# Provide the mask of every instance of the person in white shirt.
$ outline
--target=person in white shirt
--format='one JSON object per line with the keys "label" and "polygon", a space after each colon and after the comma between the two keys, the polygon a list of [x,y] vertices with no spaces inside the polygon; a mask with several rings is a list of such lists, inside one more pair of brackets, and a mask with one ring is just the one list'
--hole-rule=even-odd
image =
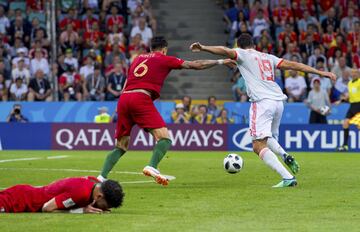
{"label": "person in white shirt", "polygon": [[28,70],[25,66],[24,60],[23,59],[19,59],[17,65],[17,67],[13,69],[11,74],[12,76],[13,81],[15,82],[16,79],[19,78],[23,79],[24,83],[29,83],[30,77],[31,77],[29,69]]}
{"label": "person in white shirt", "polygon": [[27,85],[23,83],[23,79],[21,78],[17,78],[15,82],[11,85],[10,90],[11,100],[16,101],[21,101],[26,99],[27,94],[28,90]]}
{"label": "person in white shirt", "polygon": [[317,70],[304,64],[278,58],[276,56],[256,51],[253,39],[250,34],[244,33],[238,39],[238,48],[232,49],[221,46],[206,46],[199,43],[193,43],[189,48],[194,52],[205,51],[213,54],[222,55],[235,60],[238,64],[238,68],[246,83],[248,96],[250,97],[251,105],[249,114],[250,124],[249,122],[250,134],[253,140],[253,150],[264,162],[267,165],[278,173],[283,179],[281,182],[273,187],[288,187],[297,185],[296,179],[282,164],[278,159],[275,154],[279,155],[295,175],[299,170],[299,166],[295,159],[291,156],[281,147],[277,141],[280,123],[284,105],[283,101],[288,98],[284,95],[281,89],[274,80],[275,76],[274,72],[276,68],[283,69],[290,69],[309,73],[313,73],[336,80],[336,76],[332,73]]}
{"label": "person in white shirt", "polygon": [[257,13],[257,16],[254,20],[252,24],[253,34],[254,37],[256,38],[260,37],[262,31],[265,30],[269,29],[269,24],[265,18],[264,17],[263,9],[259,9]]}
{"label": "person in white shirt", "polygon": [[133,38],[137,33],[141,34],[142,38],[142,39],[146,45],[147,46],[151,45],[150,44],[150,40],[152,39],[153,35],[151,28],[150,29],[147,25],[146,27],[146,22],[145,18],[141,18],[139,21],[139,26],[135,26],[131,31],[131,38]]}
{"label": "person in white shirt", "polygon": [[93,57],[87,56],[85,60],[84,64],[80,69],[79,73],[81,76],[84,81],[89,75],[90,75],[94,73],[94,62],[92,58]]}
{"label": "person in white shirt", "polygon": [[354,29],[354,24],[359,21],[359,18],[355,16],[354,12],[355,13],[353,8],[349,8],[347,17],[344,17],[341,21],[340,28],[342,33],[345,34],[346,34]]}
{"label": "person in white shirt", "polygon": [[290,77],[286,78],[285,81],[285,86],[286,92],[288,96],[288,102],[302,102],[306,97],[306,92],[307,86],[305,80],[306,79],[302,76],[298,75],[298,71],[290,70]]}
{"label": "person in white shirt", "polygon": [[8,18],[7,18],[5,14],[5,10],[3,5],[0,5],[0,33],[5,34],[6,34],[7,31],[10,27],[10,22]]}
{"label": "person in white shirt", "polygon": [[17,54],[17,56],[12,59],[12,67],[15,68],[16,68],[17,65],[19,60],[21,59],[24,60],[25,66],[28,67],[29,67],[30,63],[30,61],[28,57],[27,58],[27,53],[28,51],[26,47],[21,47],[16,50]]}
{"label": "person in white shirt", "polygon": [[72,49],[66,49],[65,57],[64,62],[64,63],[74,67],[76,71],[77,69],[78,71],[78,61],[77,59],[73,57],[73,53]]}
{"label": "person in white shirt", "polygon": [[33,76],[39,69],[42,70],[46,77],[47,76],[49,75],[49,64],[47,60],[43,57],[43,53],[41,49],[36,49],[35,52],[35,56],[32,60],[31,58],[30,67],[30,71]]}

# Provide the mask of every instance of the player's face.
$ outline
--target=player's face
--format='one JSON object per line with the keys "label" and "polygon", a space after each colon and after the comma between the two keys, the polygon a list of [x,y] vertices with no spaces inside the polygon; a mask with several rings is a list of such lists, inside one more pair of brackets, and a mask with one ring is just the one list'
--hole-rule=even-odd
{"label": "player's face", "polygon": [[106,201],[103,197],[100,197],[96,200],[95,201],[94,207],[104,210],[108,210],[109,208],[109,207]]}

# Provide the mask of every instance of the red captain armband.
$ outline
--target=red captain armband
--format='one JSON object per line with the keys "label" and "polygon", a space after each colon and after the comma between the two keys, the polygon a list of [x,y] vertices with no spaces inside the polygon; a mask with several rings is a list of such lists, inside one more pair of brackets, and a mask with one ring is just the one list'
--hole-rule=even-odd
{"label": "red captain armband", "polygon": [[279,68],[280,64],[284,61],[284,59],[280,59],[282,60],[277,64],[276,68]]}

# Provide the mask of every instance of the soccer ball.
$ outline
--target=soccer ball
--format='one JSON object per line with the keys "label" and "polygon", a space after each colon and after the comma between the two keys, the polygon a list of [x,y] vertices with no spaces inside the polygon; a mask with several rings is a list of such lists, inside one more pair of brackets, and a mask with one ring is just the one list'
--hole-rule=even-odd
{"label": "soccer ball", "polygon": [[320,108],[320,111],[322,115],[325,115],[329,113],[330,109],[328,106],[324,106]]}
{"label": "soccer ball", "polygon": [[228,173],[233,174],[234,174],[240,171],[243,167],[243,160],[239,155],[235,154],[228,154],[224,159],[224,168]]}

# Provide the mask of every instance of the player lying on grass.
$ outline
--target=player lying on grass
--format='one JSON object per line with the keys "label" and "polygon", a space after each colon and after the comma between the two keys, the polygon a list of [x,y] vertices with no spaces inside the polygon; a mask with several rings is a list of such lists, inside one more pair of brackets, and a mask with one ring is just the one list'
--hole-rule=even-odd
{"label": "player lying on grass", "polygon": [[340,101],[336,102],[336,104],[340,104],[343,101],[347,101],[351,104],[347,112],[346,117],[343,123],[344,138],[344,142],[342,146],[341,146],[336,150],[341,151],[348,151],[349,130],[350,124],[355,124],[359,129],[360,127],[360,119],[359,121],[360,109],[360,70],[352,69],[352,77],[351,81],[348,82],[348,93],[342,96]]}
{"label": "player lying on grass", "polygon": [[187,61],[174,57],[166,55],[168,50],[168,44],[164,37],[154,37],[151,41],[151,53],[139,55],[131,64],[128,74],[128,78],[123,91],[119,99],[117,107],[118,119],[116,130],[116,134],[117,142],[116,147],[106,158],[101,174],[97,178],[101,180],[106,179],[110,171],[118,161],[120,157],[124,155],[128,149],[130,134],[133,126],[137,125],[152,134],[157,142],[153,149],[153,154],[149,163],[143,170],[144,175],[153,177],[158,184],[167,185],[169,180],[165,176],[161,175],[157,168],[159,163],[170,148],[172,143],[165,123],[161,116],[154,106],[153,101],[160,97],[160,92],[166,78],[170,71],[174,69],[193,69],[198,70],[210,68],[216,65],[224,65],[233,66],[237,63],[230,59],[222,60],[205,60]]}
{"label": "player lying on grass", "polygon": [[67,178],[56,181],[46,186],[40,187],[36,187],[29,185],[16,185],[0,192],[0,213],[36,212],[58,212],[81,213],[99,213],[110,210],[110,208],[115,208],[120,207],[123,201],[124,194],[122,188],[118,182],[111,180],[101,182],[94,177],[80,177],[78,178]]}
{"label": "player lying on grass", "polygon": [[193,52],[205,51],[211,53],[225,56],[232,59],[236,60],[238,68],[242,75],[246,83],[247,89],[247,93],[250,98],[251,104],[249,115],[250,122],[249,123],[250,134],[253,140],[253,150],[264,162],[267,165],[276,171],[284,179],[278,184],[272,187],[282,187],[295,186],[297,183],[296,178],[283,166],[274,153],[280,156],[295,175],[299,171],[299,166],[295,159],[286,152],[279,144],[277,140],[279,132],[279,128],[284,105],[283,102],[287,97],[274,80],[275,75],[274,72],[276,68],[287,70],[293,70],[316,74],[336,80],[336,76],[333,73],[320,71],[304,64],[290,61],[268,54],[256,51],[252,37],[245,33],[240,36],[237,42],[239,48],[233,49],[221,46],[205,46],[199,43],[192,44],[190,48]]}

